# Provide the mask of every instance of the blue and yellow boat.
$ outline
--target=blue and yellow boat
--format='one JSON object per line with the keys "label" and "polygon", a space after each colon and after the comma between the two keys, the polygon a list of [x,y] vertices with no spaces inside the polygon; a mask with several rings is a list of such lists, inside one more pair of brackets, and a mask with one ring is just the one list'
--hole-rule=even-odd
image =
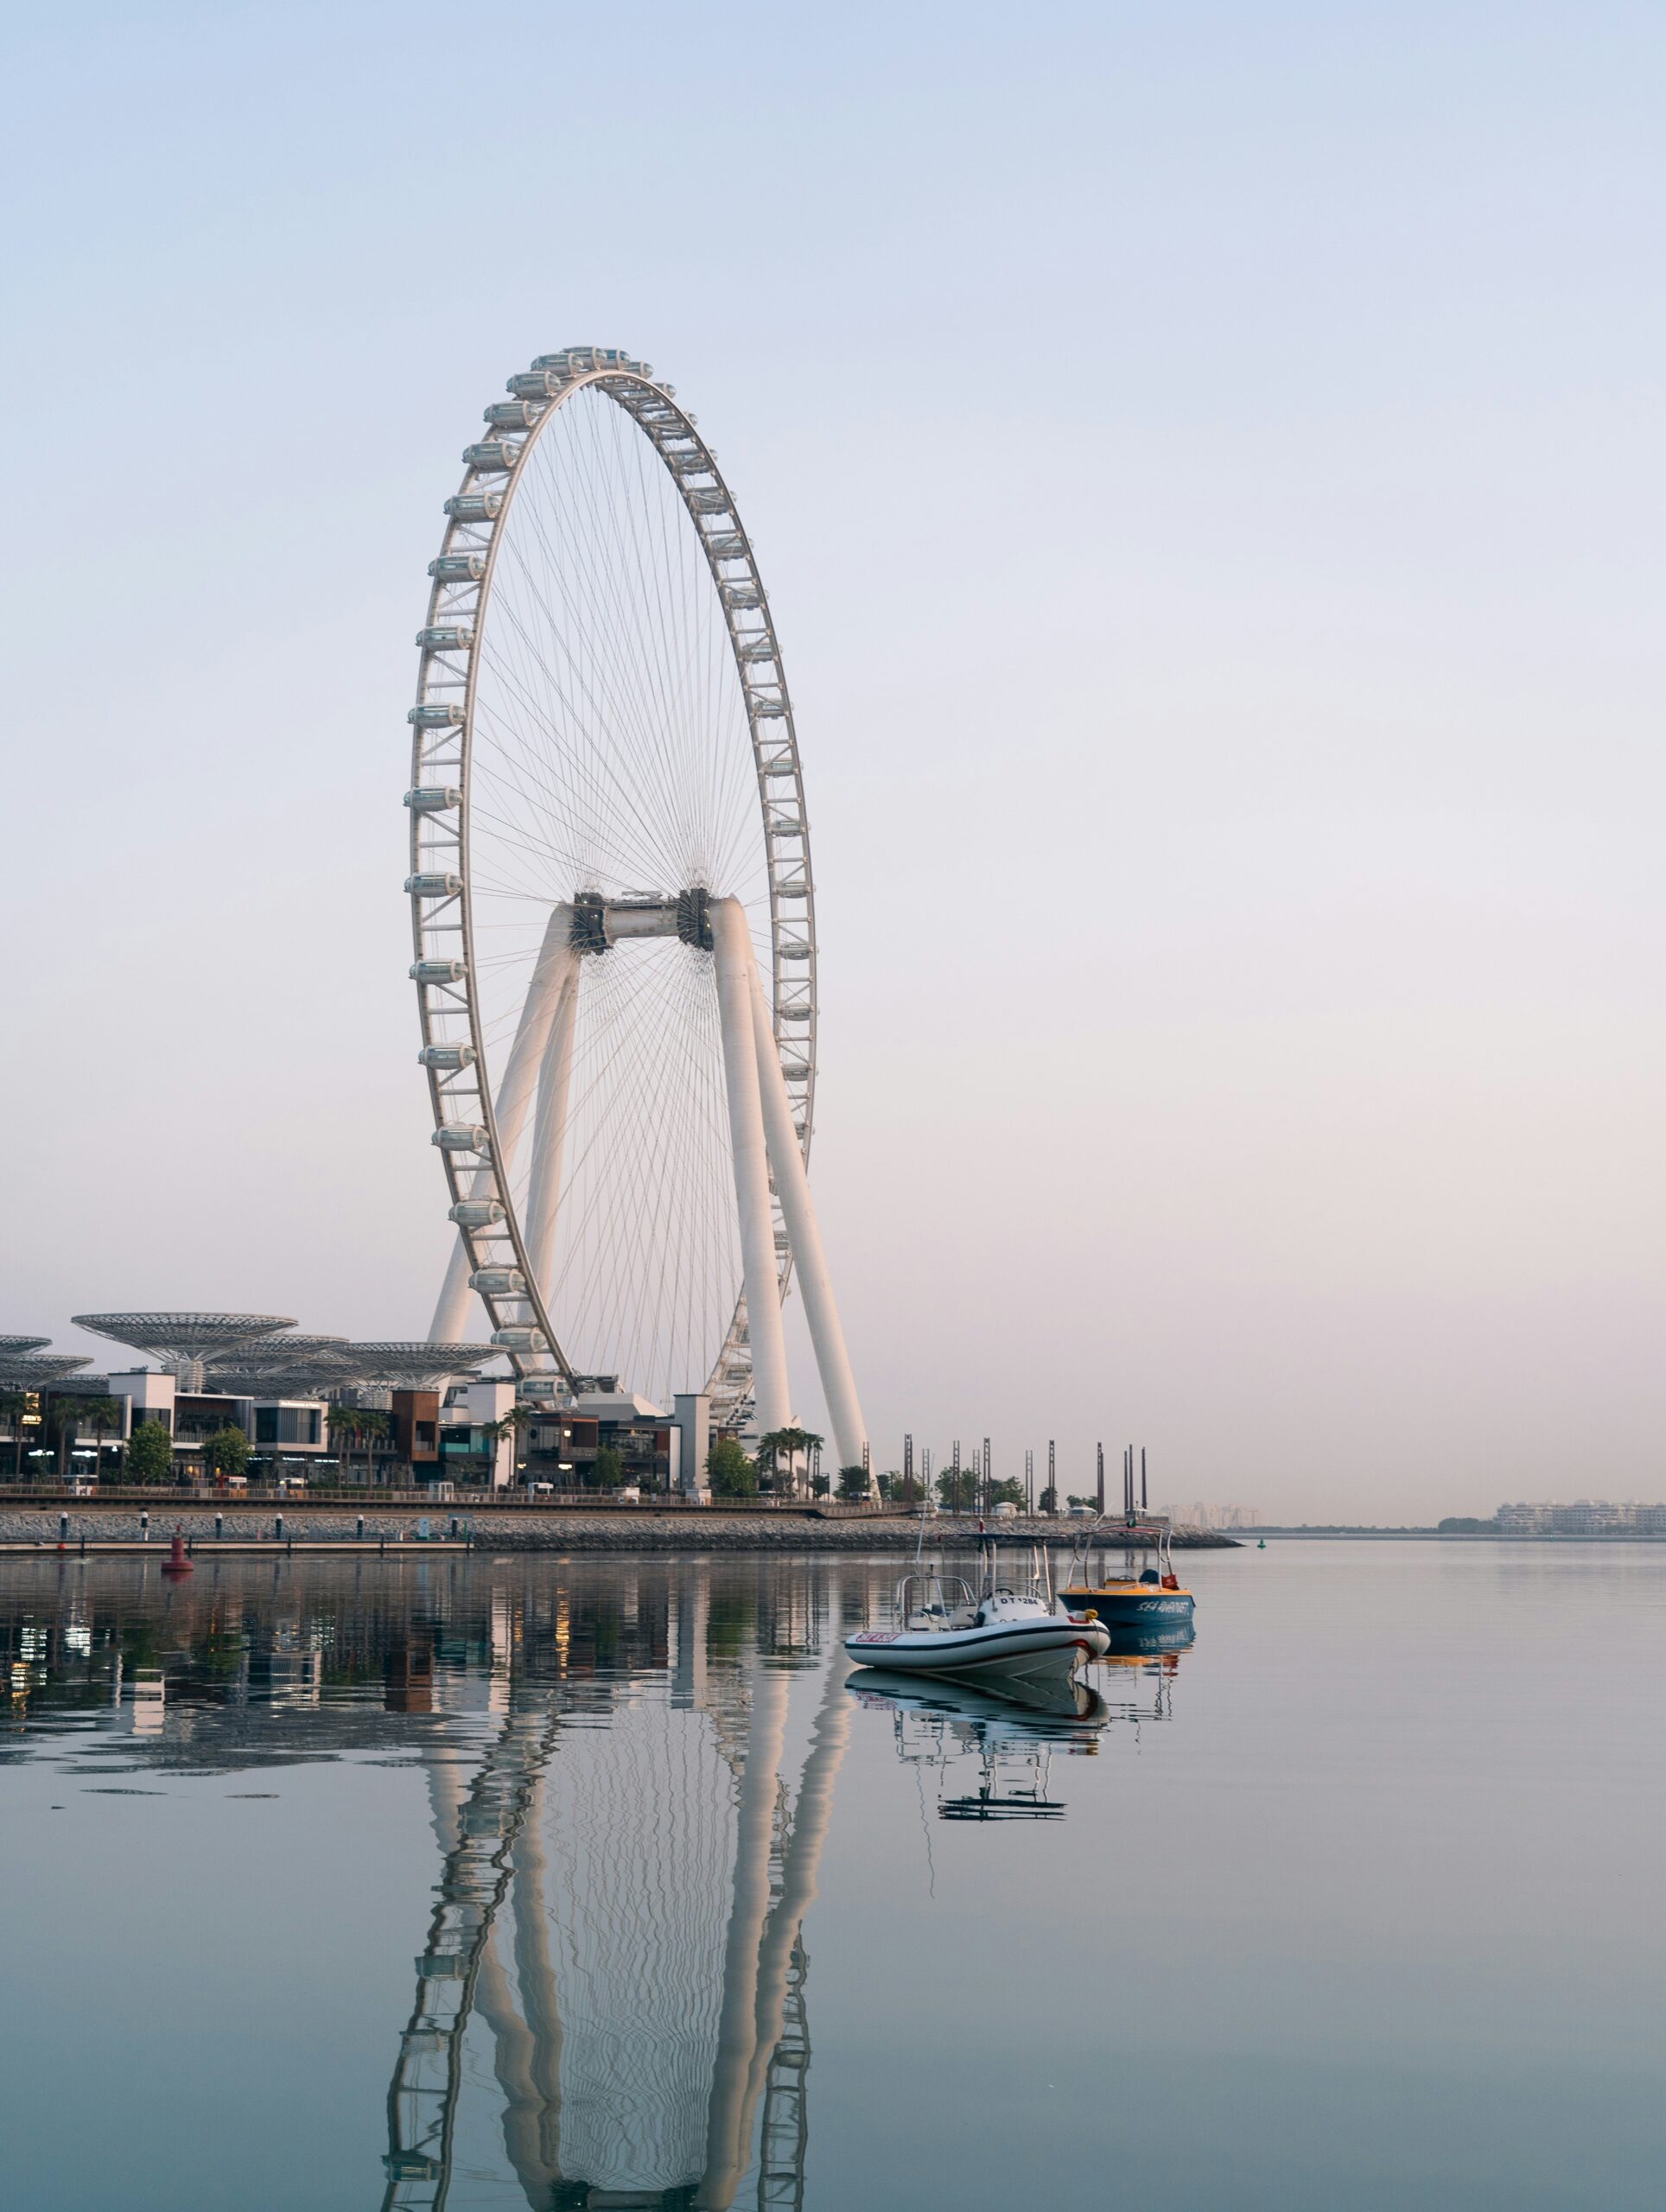
{"label": "blue and yellow boat", "polygon": [[[1172,1529],[1167,1516],[1129,1513],[1116,1524],[1096,1523],[1080,1536],[1059,1592],[1059,1603],[1071,1613],[1094,1616],[1116,1637],[1127,1631],[1189,1629],[1194,1614],[1194,1595],[1180,1585],[1171,1563]],[[1105,1553],[1117,1544],[1124,1549],[1124,1566],[1120,1574],[1110,1572]],[[1135,1557],[1137,1551],[1156,1560],[1135,1570]],[[1097,1576],[1091,1570],[1091,1554],[1097,1543],[1101,1549]]]}

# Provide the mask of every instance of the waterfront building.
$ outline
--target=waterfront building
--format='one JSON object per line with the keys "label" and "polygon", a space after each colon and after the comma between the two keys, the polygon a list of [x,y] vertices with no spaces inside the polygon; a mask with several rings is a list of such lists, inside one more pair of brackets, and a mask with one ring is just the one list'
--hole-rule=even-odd
{"label": "waterfront building", "polygon": [[594,1487],[598,1455],[606,1447],[616,1453],[622,1467],[624,1486],[664,1491],[677,1488],[681,1472],[681,1438],[671,1416],[637,1394],[616,1390],[581,1393],[570,1406],[536,1415],[527,1432],[524,1479],[561,1490]]}
{"label": "waterfront building", "polygon": [[1517,1535],[1666,1535],[1666,1504],[1582,1499],[1569,1503],[1547,1502],[1501,1504],[1493,1518],[1499,1533]]}
{"label": "waterfront building", "polygon": [[456,1485],[497,1491],[511,1488],[516,1480],[517,1439],[509,1421],[516,1402],[516,1382],[512,1379],[474,1380],[450,1384],[438,1412],[438,1478]]}
{"label": "waterfront building", "polygon": [[[66,1471],[79,1481],[114,1477],[136,1427],[150,1421],[165,1429],[172,1442],[177,1481],[192,1484],[205,1480],[204,1450],[211,1436],[227,1427],[242,1430],[251,1444],[249,1478],[257,1481],[305,1473],[330,1450],[325,1402],[320,1397],[275,1395],[259,1398],[208,1391],[182,1391],[173,1374],[142,1369],[108,1376],[76,1374],[21,1392],[22,1409],[0,1417],[0,1446],[10,1446],[19,1475],[38,1477],[55,1473],[60,1455],[60,1432],[67,1431],[69,1441],[61,1450]],[[95,1426],[93,1418],[77,1419],[78,1409],[113,1401],[118,1418]]]}

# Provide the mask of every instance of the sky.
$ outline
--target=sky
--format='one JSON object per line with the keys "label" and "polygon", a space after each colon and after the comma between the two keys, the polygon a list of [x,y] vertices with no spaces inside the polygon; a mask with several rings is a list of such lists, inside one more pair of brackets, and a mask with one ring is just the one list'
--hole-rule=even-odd
{"label": "sky", "polygon": [[[1661,781],[1665,18],[1651,6],[960,4],[371,4],[9,10],[1,420],[8,484],[3,1161],[0,1325],[101,1353],[68,1319],[96,1308],[225,1305],[360,1338],[425,1334],[450,1232],[419,1071],[404,879],[411,641],[459,450],[507,375],[563,343],[620,344],[668,374],[722,456],[766,575],[798,712],[819,893],[821,1062],[813,1180],[878,1463],[989,1435],[997,1473],[1057,1439],[1062,1489],[1090,1488],[1095,1443],[1146,1445],[1157,1498],[1251,1503],[1274,1518],[1402,1522],[1541,1497],[1664,1497]],[[790,1332],[801,1413],[822,1413],[797,1300]]]}

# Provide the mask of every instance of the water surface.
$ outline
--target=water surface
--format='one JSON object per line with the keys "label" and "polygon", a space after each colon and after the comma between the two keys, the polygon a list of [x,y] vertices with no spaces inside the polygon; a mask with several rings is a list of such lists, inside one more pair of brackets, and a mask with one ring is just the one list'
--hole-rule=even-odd
{"label": "water surface", "polygon": [[1095,1670],[1096,1703],[1078,1720],[847,1676],[838,1637],[884,1609],[892,1560],[224,1560],[172,1588],[149,1560],[0,1564],[0,1638],[11,1678],[0,1770],[6,1969],[0,2044],[8,2202],[39,2212],[364,2207],[800,2206],[827,2212],[1157,2202],[1169,2208],[1652,2208],[1666,2167],[1666,1944],[1658,1904],[1666,1552],[1647,1547],[1294,1542],[1187,1560],[1199,1607],[1195,1645]]}

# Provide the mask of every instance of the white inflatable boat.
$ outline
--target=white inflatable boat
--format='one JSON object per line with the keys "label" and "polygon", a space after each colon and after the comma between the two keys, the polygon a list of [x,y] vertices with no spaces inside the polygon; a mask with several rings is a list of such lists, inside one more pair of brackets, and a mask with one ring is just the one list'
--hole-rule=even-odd
{"label": "white inflatable boat", "polygon": [[1105,1655],[1110,1640],[1106,1628],[1091,1617],[1056,1609],[1045,1588],[1045,1575],[1033,1576],[1027,1590],[1002,1586],[991,1548],[981,1596],[963,1580],[919,1567],[898,1583],[891,1628],[861,1630],[845,1638],[845,1650],[854,1662],[899,1673],[1022,1683],[1068,1682],[1084,1662]]}

